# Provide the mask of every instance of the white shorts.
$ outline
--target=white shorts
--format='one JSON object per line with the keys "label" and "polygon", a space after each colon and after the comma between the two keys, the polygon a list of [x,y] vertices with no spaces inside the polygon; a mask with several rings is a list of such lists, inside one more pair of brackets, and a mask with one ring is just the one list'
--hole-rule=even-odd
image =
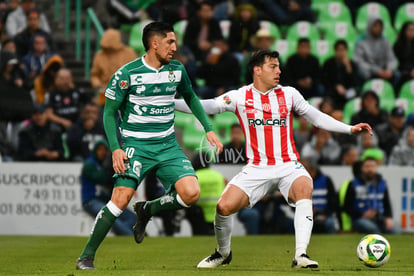
{"label": "white shorts", "polygon": [[295,179],[301,176],[305,176],[312,179],[306,169],[298,162],[288,162],[280,165],[272,166],[263,166],[247,165],[243,167],[242,171],[230,180],[229,185],[234,185],[236,186],[246,193],[249,198],[249,207],[251,208],[267,194],[274,191],[279,190],[288,204],[294,207],[295,203],[289,202],[288,197],[290,188]]}

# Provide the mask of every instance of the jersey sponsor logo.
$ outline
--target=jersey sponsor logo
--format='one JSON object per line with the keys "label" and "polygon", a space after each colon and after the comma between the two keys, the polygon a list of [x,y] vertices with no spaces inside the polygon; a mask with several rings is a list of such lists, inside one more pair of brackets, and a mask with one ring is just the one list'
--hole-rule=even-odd
{"label": "jersey sponsor logo", "polygon": [[286,105],[279,105],[279,112],[282,117],[286,117],[288,113],[288,109]]}
{"label": "jersey sponsor logo", "polygon": [[126,89],[130,86],[129,85],[128,81],[122,80],[119,82],[119,87],[122,89]]}
{"label": "jersey sponsor logo", "polygon": [[251,109],[254,105],[253,99],[247,99],[245,102],[246,107],[251,107]]}
{"label": "jersey sponsor logo", "polygon": [[169,106],[159,107],[152,107],[140,106],[136,105],[135,107],[134,105],[134,110],[136,111],[138,115],[163,115],[172,113],[174,111],[174,107]]}
{"label": "jersey sponsor logo", "polygon": [[115,91],[114,91],[111,89],[107,88],[105,92],[105,96],[109,98],[114,99],[115,97]]}
{"label": "jersey sponsor logo", "polygon": [[252,109],[245,109],[244,108],[243,113],[250,114],[256,114],[258,111],[256,109],[250,108]]}
{"label": "jersey sponsor logo", "polygon": [[146,89],[144,85],[138,85],[135,91],[136,91],[137,94],[141,94]]}
{"label": "jersey sponsor logo", "polygon": [[177,86],[168,86],[167,88],[166,86],[166,91],[169,92],[176,92]]}
{"label": "jersey sponsor logo", "polygon": [[249,118],[248,121],[249,126],[257,127],[258,126],[286,126],[286,119],[280,118],[282,119],[274,119],[268,118],[270,119],[256,118],[258,119]]}
{"label": "jersey sponsor logo", "polygon": [[153,91],[153,93],[160,93],[161,91],[161,89],[160,88],[156,86]]}
{"label": "jersey sponsor logo", "polygon": [[169,204],[167,203],[172,203],[174,201],[174,197],[170,195],[165,195],[167,196],[162,197],[160,201],[160,205]]}

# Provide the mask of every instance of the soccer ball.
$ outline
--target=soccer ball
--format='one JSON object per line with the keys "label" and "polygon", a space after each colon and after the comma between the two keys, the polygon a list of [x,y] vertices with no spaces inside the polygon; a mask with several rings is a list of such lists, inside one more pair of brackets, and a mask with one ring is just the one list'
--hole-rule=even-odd
{"label": "soccer ball", "polygon": [[376,234],[370,234],[363,237],[358,244],[357,249],[357,255],[360,261],[365,265],[369,267],[379,267],[387,263],[390,257],[391,253],[391,248],[389,243],[383,236]]}

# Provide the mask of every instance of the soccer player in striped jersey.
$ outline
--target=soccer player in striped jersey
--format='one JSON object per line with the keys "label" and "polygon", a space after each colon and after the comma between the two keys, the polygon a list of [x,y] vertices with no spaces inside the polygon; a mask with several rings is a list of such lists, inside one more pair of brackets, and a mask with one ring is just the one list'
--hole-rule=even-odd
{"label": "soccer player in striped jersey", "polygon": [[[177,48],[175,35],[171,25],[161,22],[152,22],[143,29],[143,43],[146,50],[146,55],[123,66],[112,76],[105,93],[106,99],[103,118],[105,130],[112,153],[115,183],[111,199],[103,209],[97,215],[94,227],[85,247],[77,262],[77,268],[82,270],[95,269],[93,262],[96,251],[115,221],[127,206],[139,184],[150,170],[156,169],[156,174],[165,187],[166,193],[163,197],[152,201],[135,202],[134,207],[137,216],[137,222],[133,229],[136,242],[141,243],[144,237],[146,225],[153,215],[166,210],[173,210],[188,207],[198,200],[200,191],[196,176],[190,161],[186,157],[176,140],[174,132],[174,99],[177,91],[181,94],[192,111],[205,129],[207,140],[221,152],[223,146],[214,132],[202,107],[198,98],[192,89],[188,75],[182,64],[172,58]],[[121,118],[119,129],[122,137],[122,146],[119,145],[117,137],[117,125],[118,111]]]}
{"label": "soccer player in striped jersey", "polygon": [[[214,99],[200,101],[208,115],[228,111],[233,112],[237,115],[244,132],[246,144],[247,165],[230,181],[217,204],[215,220],[215,233],[218,246],[214,253],[201,261],[197,267],[202,268],[211,268],[230,263],[232,256],[231,245],[232,215],[244,207],[251,207],[270,191],[278,189],[289,204],[295,208],[294,226],[295,230],[295,254],[292,264],[293,268],[318,268],[318,263],[307,256],[307,248],[310,240],[313,224],[312,197],[313,186],[311,177],[299,161],[299,155],[295,147],[292,128],[293,111],[303,116],[310,122],[316,126],[331,131],[351,134],[355,134],[365,130],[372,134],[371,128],[366,122],[351,126],[338,121],[312,107],[296,89],[292,87],[279,85],[279,81],[281,72],[278,59],[278,51],[260,50],[252,55],[248,63],[248,70],[253,76],[253,83],[236,90],[230,91]],[[191,112],[183,100],[176,100],[176,109],[185,112]]]}

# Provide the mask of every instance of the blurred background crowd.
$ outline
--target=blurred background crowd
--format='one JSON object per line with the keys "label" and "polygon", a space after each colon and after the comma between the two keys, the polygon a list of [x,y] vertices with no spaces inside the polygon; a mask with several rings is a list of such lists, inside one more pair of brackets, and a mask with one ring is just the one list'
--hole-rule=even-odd
{"label": "blurred background crowd", "polygon": [[[71,67],[72,61],[64,57],[69,50],[56,41],[60,30],[50,14],[50,1],[20,0],[0,1],[0,158],[2,162],[25,161],[66,161],[85,162],[95,154],[95,144],[105,138],[101,115],[105,100],[103,92],[112,74],[122,65],[145,54],[141,39],[142,28],[151,21],[161,20],[173,24],[179,46],[174,58],[184,63],[198,97],[205,99],[212,98],[252,81],[246,70],[247,59],[256,49],[270,49],[279,51],[282,72],[280,84],[296,87],[311,104],[335,118],[346,123],[367,122],[374,128],[374,135],[351,136],[333,133],[311,127],[303,117],[295,116],[293,124],[296,147],[310,168],[318,175],[320,165],[352,165],[371,158],[379,165],[414,166],[414,2],[399,0],[378,1],[332,0],[213,0],[209,1],[191,0],[116,0],[82,1],[82,8],[93,8],[104,31],[99,40],[86,82]],[[245,163],[243,133],[234,115],[223,113],[209,118],[226,146],[223,154],[214,163],[241,164]],[[200,157],[196,153],[205,149],[202,130],[193,116],[176,112],[177,139],[190,157]],[[280,198],[271,194],[272,206],[258,204],[268,210],[280,205]],[[101,157],[98,161],[111,174],[111,161]],[[253,209],[239,214],[241,219],[255,217]],[[274,215],[273,211],[262,211],[256,214],[265,215],[269,223]],[[271,224],[261,229],[272,229],[281,224]],[[277,231],[289,231],[290,226],[286,225]],[[250,233],[258,233],[258,228],[252,227]]]}

